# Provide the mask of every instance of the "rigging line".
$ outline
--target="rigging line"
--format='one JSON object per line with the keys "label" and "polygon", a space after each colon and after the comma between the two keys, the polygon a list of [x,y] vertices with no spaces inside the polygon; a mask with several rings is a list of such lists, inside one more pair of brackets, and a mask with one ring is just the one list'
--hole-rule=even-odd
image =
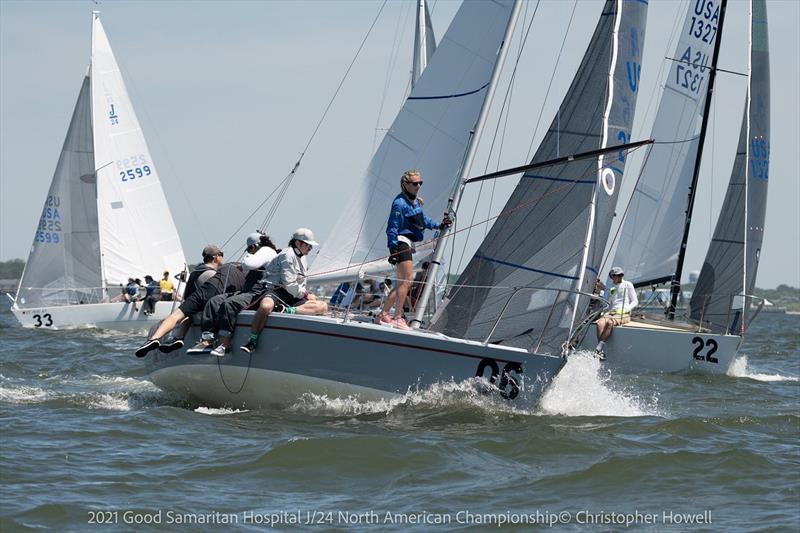
{"label": "rigging line", "polygon": [[[236,229],[221,246],[223,250],[225,247],[233,238],[250,220],[272,197],[277,192],[279,187],[290,177],[291,173],[285,177],[276,187],[250,214]],[[292,170],[292,174],[297,167],[297,166]]]}
{"label": "rigging line", "polygon": [[705,66],[695,64],[690,61],[681,59],[673,58],[665,56],[664,60],[665,59],[669,61],[686,64],[695,67],[700,67],[701,71],[706,70],[704,69],[715,70],[718,72],[726,73],[735,75],[743,77],[748,77],[748,74],[732,70],[724,69],[719,67]]}
{"label": "rigging line", "polygon": [[[525,160],[530,160],[533,146],[543,114],[545,105],[548,99],[549,95],[555,76],[556,72],[564,47],[573,19],[577,5],[577,0],[575,0],[566,31],[565,31],[560,50],[559,50],[548,87],[545,96],[542,101],[542,104],[537,121],[528,151]],[[560,113],[560,106],[557,112]]]}
{"label": "rigging line", "polygon": [[[652,131],[652,123],[656,118],[649,119],[652,107],[655,101],[661,101],[655,97],[663,91],[666,81],[665,70],[666,62],[662,61],[659,66],[658,72],[655,78],[658,81],[663,79],[664,81],[654,85],[650,92],[643,116],[642,124],[651,124],[650,130]],[[675,41],[679,34],[678,28],[683,10],[676,10],[670,34],[670,39],[667,44],[667,50],[674,50],[675,46]]]}
{"label": "rigging line", "polygon": [[[606,251],[598,271],[602,272],[603,271],[608,260],[611,252],[619,236],[629,209],[633,201],[634,195],[631,193],[624,211],[611,243],[606,243]],[[648,149],[646,154],[633,188],[634,192],[638,186],[645,169],[650,156],[652,152],[652,149]]]}
{"label": "rigging line", "polygon": [[[538,197],[503,211],[494,216],[478,222],[472,226],[488,223],[500,217],[509,215],[517,211],[531,206],[554,194],[563,192],[582,183],[580,178],[596,174],[596,168],[590,168],[582,175],[577,177],[575,181],[566,184],[555,188]],[[307,275],[309,279],[342,271],[352,268],[352,264],[347,266]],[[388,259],[388,254],[368,261],[365,260],[362,265],[379,262]],[[419,242],[419,247],[425,246],[432,243],[433,239],[426,241]],[[639,149],[641,145],[628,149],[628,155]],[[609,164],[619,161],[619,157],[608,159]],[[470,227],[467,227],[457,231],[460,232],[466,231]],[[450,234],[457,233],[451,230]],[[613,148],[619,149],[619,146]]]}
{"label": "rigging line", "polygon": [[[489,150],[489,154],[487,157],[484,173],[488,171],[492,152],[493,153],[500,129],[500,122],[505,111],[506,125],[510,111],[510,101],[518,67],[523,51],[541,0],[538,0],[525,33],[522,36],[516,60],[512,71],[510,81],[501,108],[498,120]],[[482,197],[483,184],[481,183],[476,199],[470,222],[470,228],[474,221],[476,216],[480,198]],[[470,229],[464,238],[464,246],[463,246],[456,271],[460,271],[471,232]],[[497,167],[500,163],[500,154],[498,154]],[[484,237],[489,228],[485,226]],[[491,204],[488,211],[491,212]],[[492,193],[492,199],[494,194],[494,189]]]}
{"label": "rigging line", "polygon": [[[147,107],[141,98],[137,98],[139,101],[137,107],[142,110],[156,138],[158,146],[161,148],[165,155],[165,159],[181,191],[189,190],[184,185],[179,173],[176,170],[171,157],[167,149],[167,144],[163,142],[160,134],[155,122],[152,120]],[[177,195],[182,198],[183,202],[188,208],[193,220],[195,227],[199,229],[200,233],[204,240],[207,240],[206,234],[200,221],[201,220],[188,198],[185,194]],[[122,81],[132,88],[132,93],[139,94],[134,77],[130,75],[126,65],[123,60],[116,58],[121,71],[125,73],[125,77]],[[142,129],[142,136],[144,134]]]}
{"label": "rigging line", "polygon": [[374,19],[338,85],[313,131],[292,170],[284,181],[283,188],[276,199],[275,204],[270,210],[264,222],[264,226],[268,225],[271,221],[291,182],[301,162],[326,118],[344,83],[348,77],[351,70],[377,22],[388,1],[384,0]]}
{"label": "rigging line", "polygon": [[403,3],[398,17],[393,39],[392,51],[390,55],[391,59],[388,63],[379,109],[377,114],[371,150],[371,154],[375,153],[378,136],[380,130],[380,123],[388,92],[399,54],[400,48],[399,44],[402,39],[402,35],[401,28],[407,27],[408,16],[406,13],[405,21],[403,17],[407,3]]}

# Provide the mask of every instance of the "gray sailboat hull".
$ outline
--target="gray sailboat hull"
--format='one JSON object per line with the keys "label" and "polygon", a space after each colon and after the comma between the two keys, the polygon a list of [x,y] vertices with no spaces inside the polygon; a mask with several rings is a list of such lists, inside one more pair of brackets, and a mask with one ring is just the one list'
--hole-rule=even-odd
{"label": "gray sailboat hull", "polygon": [[[253,312],[243,312],[239,318],[230,354],[220,358],[210,355],[188,355],[185,349],[168,354],[154,351],[147,356],[146,362],[151,381],[163,390],[180,394],[210,406],[224,406],[249,409],[286,407],[296,403],[309,393],[336,398],[352,397],[361,400],[387,399],[439,383],[460,382],[482,375],[493,386],[486,389],[520,406],[528,407],[536,404],[547,386],[565,363],[565,359],[555,356],[532,354],[524,350],[450,338],[440,334],[421,331],[404,331],[368,323],[346,322],[334,318],[274,315],[269,318],[255,353],[247,354],[238,348],[247,341]],[[186,339],[189,347],[199,334],[196,327]]]}

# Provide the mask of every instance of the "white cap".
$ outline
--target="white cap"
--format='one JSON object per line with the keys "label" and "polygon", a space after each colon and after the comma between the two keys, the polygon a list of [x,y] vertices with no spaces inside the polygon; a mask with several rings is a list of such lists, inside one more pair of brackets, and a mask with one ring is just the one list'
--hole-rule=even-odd
{"label": "white cap", "polygon": [[259,244],[261,239],[261,234],[256,232],[251,234],[247,236],[246,242],[248,247],[254,245]]}
{"label": "white cap", "polygon": [[313,233],[310,229],[306,228],[298,228],[292,236],[292,239],[297,240],[303,241],[307,244],[314,246],[319,246],[319,243],[315,241]]}
{"label": "white cap", "polygon": [[609,276],[624,275],[624,272],[622,268],[617,266],[612,268],[609,273]]}

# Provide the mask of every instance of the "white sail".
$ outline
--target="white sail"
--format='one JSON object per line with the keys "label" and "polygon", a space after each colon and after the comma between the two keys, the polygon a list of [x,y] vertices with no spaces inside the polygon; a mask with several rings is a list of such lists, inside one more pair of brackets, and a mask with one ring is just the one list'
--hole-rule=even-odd
{"label": "white sail", "polygon": [[97,205],[103,280],[105,286],[122,284],[130,277],[141,277],[147,273],[157,277],[164,270],[178,273],[184,266],[185,260],[179,238],[154,164],[130,100],[119,68],[97,13],[93,19],[91,70],[90,68],[95,162],[97,182]]}
{"label": "white sail", "polygon": [[[675,274],[685,225],[687,202],[696,162],[705,101],[711,73],[711,64],[717,39],[716,32],[719,23],[720,5],[717,0],[691,0],[688,9],[650,137],[658,142],[651,148],[644,168],[634,191],[623,225],[613,264],[624,266],[627,279],[636,284],[667,281]],[[698,20],[702,20],[702,28],[698,30]]]}
{"label": "white sail", "polygon": [[411,84],[413,89],[426,67],[436,48],[435,36],[426,0],[418,0],[416,19],[413,63]]}
{"label": "white sail", "polygon": [[425,200],[425,212],[433,218],[442,216],[449,193],[461,167],[470,138],[470,132],[477,120],[512,10],[513,0],[502,0],[491,2],[465,2],[459,10],[427,66],[370,162],[364,181],[351,198],[313,264],[315,280],[338,279],[354,276],[357,272],[386,270],[389,266],[385,259],[388,254],[385,231],[389,208],[393,199],[399,192],[400,177],[405,170],[415,168],[421,170],[424,182],[421,194]]}

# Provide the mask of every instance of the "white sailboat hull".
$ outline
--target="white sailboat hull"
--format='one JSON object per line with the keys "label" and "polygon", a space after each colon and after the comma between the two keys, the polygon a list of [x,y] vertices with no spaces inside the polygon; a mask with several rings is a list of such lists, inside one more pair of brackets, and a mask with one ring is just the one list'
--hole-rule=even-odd
{"label": "white sailboat hull", "polygon": [[[251,355],[239,349],[248,339],[253,312],[242,312],[233,340],[231,353],[221,358],[208,354],[190,355],[183,350],[167,354],[155,351],[149,353],[146,361],[151,380],[161,389],[188,397],[207,405],[254,409],[284,407],[297,403],[308,393],[336,398],[352,397],[361,400],[388,399],[439,383],[460,382],[481,375],[496,386],[491,393],[505,396],[516,405],[535,405],[544,390],[566,361],[560,357],[532,354],[523,350],[449,338],[440,334],[418,331],[403,331],[373,324],[345,322],[333,318],[272,315],[261,335],[257,351]],[[187,340],[190,347],[199,332],[194,328]]]}
{"label": "white sailboat hull", "polygon": [[137,303],[137,312],[132,304],[121,302],[75,305],[54,306],[34,308],[19,308],[15,305],[10,308],[22,327],[36,329],[51,329],[56,330],[92,327],[122,331],[146,330],[170,314],[178,302],[156,302],[154,315],[144,315],[142,302]]}
{"label": "white sailboat hull", "polygon": [[[643,370],[669,373],[690,372],[717,374],[726,374],[737,355],[741,340],[740,336],[703,333],[659,325],[650,325],[638,321],[615,328],[605,346],[606,364],[613,367],[634,372]],[[583,349],[594,351],[597,343],[596,330],[592,327],[581,344]]]}

